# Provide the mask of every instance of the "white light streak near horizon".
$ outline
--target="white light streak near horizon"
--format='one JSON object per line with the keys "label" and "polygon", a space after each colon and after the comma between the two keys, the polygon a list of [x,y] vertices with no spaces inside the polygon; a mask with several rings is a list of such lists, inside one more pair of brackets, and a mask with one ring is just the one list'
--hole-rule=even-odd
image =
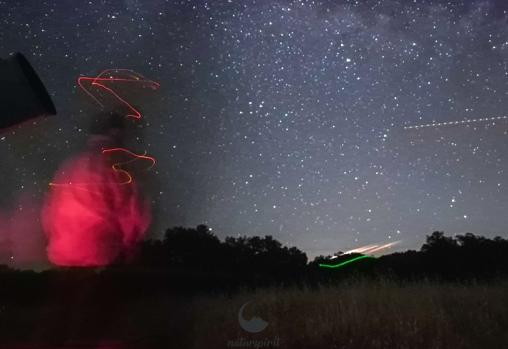
{"label": "white light streak near horizon", "polygon": [[504,120],[508,119],[508,116],[502,116],[498,117],[493,117],[485,118],[471,119],[454,121],[446,122],[441,122],[425,124],[406,126],[404,126],[404,130],[417,129],[434,127],[449,126],[462,125],[464,124],[484,122],[491,122],[500,120]]}
{"label": "white light streak near horizon", "polygon": [[396,245],[401,242],[400,240],[380,245],[378,244],[367,245],[344,252],[343,254],[360,253],[364,254],[378,252],[392,247]]}

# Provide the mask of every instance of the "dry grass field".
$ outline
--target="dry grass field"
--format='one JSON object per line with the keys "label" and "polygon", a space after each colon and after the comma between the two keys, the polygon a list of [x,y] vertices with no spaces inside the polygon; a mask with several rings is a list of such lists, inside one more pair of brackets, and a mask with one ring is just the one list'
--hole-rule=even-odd
{"label": "dry grass field", "polygon": [[[463,285],[426,282],[400,284],[387,281],[357,281],[334,287],[322,287],[318,289],[280,289],[274,288],[241,292],[232,296],[203,296],[188,298],[167,297],[142,299],[129,302],[112,302],[110,306],[88,304],[65,310],[57,304],[34,309],[19,307],[10,319],[17,322],[2,322],[8,327],[11,335],[17,331],[17,340],[10,343],[28,343],[23,345],[9,344],[1,348],[129,348],[302,348],[415,348],[508,348],[508,282]],[[238,317],[239,308],[249,300],[242,317],[247,320],[256,315],[269,323],[260,333],[249,333],[240,327]],[[66,343],[81,343],[77,345],[47,344],[65,332],[73,340]],[[96,338],[102,338],[99,347]]]}
{"label": "dry grass field", "polygon": [[[236,344],[245,346],[258,344],[267,347],[294,348],[461,348],[508,348],[508,284],[502,283],[491,285],[447,285],[425,282],[402,285],[389,282],[366,282],[353,283],[339,288],[325,287],[318,290],[284,290],[270,289],[237,295],[233,298],[209,298],[197,299],[193,303],[194,334],[191,348],[222,348]],[[242,304],[250,300],[252,301],[244,313],[246,320],[255,314],[270,323],[265,330],[256,334],[250,334],[239,327],[237,313]],[[269,340],[278,338],[277,343]],[[243,342],[233,340],[243,338]]]}

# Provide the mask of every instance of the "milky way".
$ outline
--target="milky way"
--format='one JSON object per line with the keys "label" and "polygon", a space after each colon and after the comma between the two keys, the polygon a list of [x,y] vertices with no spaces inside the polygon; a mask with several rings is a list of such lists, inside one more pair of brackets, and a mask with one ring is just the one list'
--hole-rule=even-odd
{"label": "milky way", "polygon": [[413,126],[506,116],[508,104],[508,15],[506,1],[368,1],[94,1],[62,2],[0,1],[0,57],[16,51],[23,52],[38,70],[57,106],[59,115],[0,135],[1,186],[0,204],[8,208],[23,191],[38,199],[47,191],[51,176],[62,161],[83,148],[87,136],[89,119],[98,108],[84,96],[75,83],[79,75],[92,76],[107,68],[130,68],[161,83],[160,90],[140,104],[145,118],[142,135],[133,136],[130,148],[156,156],[158,163],[151,185],[155,221],[151,234],[158,237],[169,226],[207,223],[220,238],[231,234],[271,235],[285,243],[298,246],[311,256],[343,251],[364,245],[401,241],[397,249],[419,248],[426,235],[437,229],[453,234],[469,231],[490,236],[508,234],[508,120],[485,123],[461,122],[453,127],[409,128]]}

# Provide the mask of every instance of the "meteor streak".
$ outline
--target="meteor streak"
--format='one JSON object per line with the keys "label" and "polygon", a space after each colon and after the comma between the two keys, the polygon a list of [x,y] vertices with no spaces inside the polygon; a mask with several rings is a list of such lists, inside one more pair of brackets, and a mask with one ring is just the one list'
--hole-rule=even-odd
{"label": "meteor streak", "polygon": [[344,252],[344,254],[361,253],[372,253],[382,251],[382,250],[390,248],[396,245],[401,242],[400,240],[380,245],[378,244],[373,244],[360,247]]}

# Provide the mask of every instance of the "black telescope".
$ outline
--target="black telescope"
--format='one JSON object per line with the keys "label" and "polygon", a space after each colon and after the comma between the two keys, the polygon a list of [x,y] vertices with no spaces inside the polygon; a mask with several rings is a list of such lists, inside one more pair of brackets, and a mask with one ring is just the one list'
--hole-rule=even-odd
{"label": "black telescope", "polygon": [[30,119],[45,115],[55,115],[56,111],[55,107],[45,87],[35,71],[26,58],[20,53],[16,53],[5,59],[0,59],[0,129],[9,127]]}

